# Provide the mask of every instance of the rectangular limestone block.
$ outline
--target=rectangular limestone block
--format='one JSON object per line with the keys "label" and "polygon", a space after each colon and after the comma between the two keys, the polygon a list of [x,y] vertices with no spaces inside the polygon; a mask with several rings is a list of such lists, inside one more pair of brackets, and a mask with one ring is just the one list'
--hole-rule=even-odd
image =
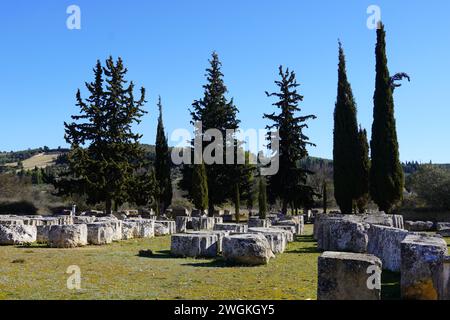
{"label": "rectangular limestone block", "polygon": [[368,253],[376,256],[380,258],[383,264],[383,269],[395,272],[400,272],[401,262],[401,243],[408,234],[408,231],[401,229],[376,225],[371,225],[368,231]]}
{"label": "rectangular limestone block", "polygon": [[317,296],[318,300],[381,300],[381,281],[382,263],[380,259],[373,255],[367,254],[336,252],[325,252],[318,258],[318,292]]}
{"label": "rectangular limestone block", "polygon": [[403,299],[420,300],[437,300],[439,293],[441,267],[445,257],[448,253],[446,241],[441,237],[427,234],[414,233],[407,236],[401,243],[401,294]]}

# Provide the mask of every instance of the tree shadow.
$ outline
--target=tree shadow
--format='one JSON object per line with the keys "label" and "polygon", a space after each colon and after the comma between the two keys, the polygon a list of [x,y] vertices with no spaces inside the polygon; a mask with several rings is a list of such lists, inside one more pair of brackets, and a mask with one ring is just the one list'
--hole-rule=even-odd
{"label": "tree shadow", "polygon": [[295,241],[297,242],[312,243],[317,242],[312,235],[307,235],[309,236],[297,236],[295,237]]}
{"label": "tree shadow", "polygon": [[184,266],[188,266],[202,268],[236,268],[234,267],[251,268],[255,266],[250,265],[244,265],[225,260],[222,258],[215,258],[217,259],[207,261],[203,261],[181,264]]}
{"label": "tree shadow", "polygon": [[289,250],[285,252],[288,253],[294,253],[298,254],[305,253],[309,254],[316,253],[322,253],[315,247],[309,247],[307,248],[303,248],[295,250]]}
{"label": "tree shadow", "polygon": [[150,250],[141,250],[137,255],[138,257],[152,259],[173,259],[178,258],[178,257],[172,254],[170,250],[162,250],[154,252]]}
{"label": "tree shadow", "polygon": [[382,300],[400,300],[401,298],[400,279],[400,273],[390,272],[392,271],[383,270],[382,273],[381,280],[382,284],[381,293]]}

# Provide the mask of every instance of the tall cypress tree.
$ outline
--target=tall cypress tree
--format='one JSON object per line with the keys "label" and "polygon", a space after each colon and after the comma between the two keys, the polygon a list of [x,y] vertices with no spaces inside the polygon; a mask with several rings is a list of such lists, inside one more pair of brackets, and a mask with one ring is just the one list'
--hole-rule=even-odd
{"label": "tall cypress tree", "polygon": [[197,210],[205,211],[208,207],[208,186],[206,170],[204,163],[195,165],[194,166],[192,177],[192,188],[191,192],[193,202]]}
{"label": "tall cypress tree", "polygon": [[233,200],[235,208],[235,218],[237,223],[241,222],[240,221],[240,190],[239,183],[236,183],[234,187],[234,200]]}
{"label": "tall cypress tree", "polygon": [[164,128],[162,114],[162,108],[161,97],[159,97],[158,104],[159,114],[157,131],[155,153],[156,151],[155,160],[155,173],[156,179],[158,183],[159,189],[159,208],[162,214],[169,207],[172,201],[172,193],[173,195],[171,176],[171,162],[169,149],[167,139]]}
{"label": "tall cypress tree", "polygon": [[404,177],[402,168],[399,158],[399,149],[396,130],[396,123],[394,115],[394,101],[392,91],[391,80],[387,64],[385,34],[384,26],[382,23],[377,31],[376,58],[376,78],[374,98],[374,104],[371,146],[371,158],[372,160],[370,172],[370,193],[373,200],[378,206],[380,210],[385,212],[390,213],[395,205],[402,199],[404,183]]}
{"label": "tall cypress tree", "polygon": [[357,173],[355,169],[357,162],[358,138],[357,115],[356,103],[353,96],[352,89],[347,77],[345,55],[341,43],[339,42],[338,88],[334,114],[334,137],[333,154],[334,193],[336,201],[343,214],[352,214],[352,208],[353,200],[357,198],[358,189],[356,185],[357,177]]}
{"label": "tall cypress tree", "polygon": [[[65,139],[71,146],[71,150],[68,156],[68,170],[54,182],[59,194],[86,194],[89,205],[104,202],[107,213],[111,213],[113,208],[127,201],[142,204],[148,201],[154,188],[154,180],[151,172],[145,171],[147,167],[144,151],[139,142],[141,135],[132,132],[132,125],[140,122],[145,112],[142,108],[145,102],[145,88],[141,89],[140,99],[134,100],[134,82],[127,84],[125,77],[127,71],[120,57],[116,62],[110,57],[103,68],[99,60],[94,70],[95,76],[94,82],[85,84],[90,94],[89,98],[83,100],[79,89],[76,96],[80,114],[72,116],[73,123],[65,123]],[[135,190],[145,190],[136,194]]]}
{"label": "tall cypress tree", "polygon": [[356,168],[357,175],[357,179],[356,184],[358,192],[356,198],[356,204],[360,214],[366,211],[369,200],[369,175],[370,169],[369,148],[366,130],[360,127],[358,134],[358,150],[357,152],[358,160]]}
{"label": "tall cypress tree", "polygon": [[[271,141],[273,136],[271,131],[274,129],[278,130],[279,134],[278,140],[279,144],[279,172],[269,177],[268,185],[269,191],[274,198],[279,198],[282,203],[282,213],[287,214],[288,205],[295,202],[307,206],[310,204],[315,193],[312,187],[306,185],[307,181],[307,177],[311,172],[300,167],[299,165],[300,161],[308,156],[307,145],[314,146],[310,141],[303,131],[307,126],[306,121],[310,119],[315,119],[315,115],[297,116],[296,113],[301,111],[299,104],[304,99],[297,91],[298,84],[296,80],[295,72],[288,70],[284,71],[282,66],[279,66],[279,73],[281,80],[274,82],[279,88],[279,92],[271,93],[266,92],[267,97],[275,97],[279,100],[273,104],[279,110],[279,114],[264,114],[263,118],[268,119],[274,123],[265,127],[268,131],[268,140]],[[273,145],[269,142],[269,149]]]}
{"label": "tall cypress tree", "polygon": [[[227,141],[235,141],[234,147],[236,148],[237,143],[227,130],[234,130],[238,129],[239,121],[236,117],[238,110],[234,104],[232,98],[229,102],[225,95],[228,92],[223,80],[223,75],[221,69],[221,64],[217,53],[213,52],[211,61],[209,60],[210,66],[206,71],[207,84],[203,86],[204,90],[204,95],[202,99],[195,101],[192,105],[191,113],[192,119],[191,123],[202,122],[202,133],[197,133],[203,138],[205,132],[209,129],[218,129],[222,134],[224,155],[223,160],[223,164],[205,164],[207,174],[209,203],[209,215],[213,215],[215,206],[220,205],[231,199],[235,199],[236,165],[225,165]],[[189,192],[193,166],[185,166],[183,168],[183,179],[178,185],[184,190]],[[212,142],[207,141],[203,141],[203,149]],[[193,195],[188,195],[191,199]],[[215,156],[215,152],[211,155]]]}
{"label": "tall cypress tree", "polygon": [[323,211],[324,215],[325,214],[327,213],[328,201],[327,186],[327,182],[325,181],[323,182],[322,193]]}
{"label": "tall cypress tree", "polygon": [[267,215],[267,190],[266,185],[265,178],[261,176],[259,179],[258,184],[258,193],[259,213],[259,218],[262,219],[266,219]]}

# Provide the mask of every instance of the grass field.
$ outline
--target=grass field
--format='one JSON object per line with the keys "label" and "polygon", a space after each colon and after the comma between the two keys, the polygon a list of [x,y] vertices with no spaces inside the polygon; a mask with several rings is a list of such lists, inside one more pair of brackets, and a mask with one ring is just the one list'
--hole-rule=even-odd
{"label": "grass field", "polygon": [[[42,168],[46,168],[46,167],[54,164],[59,155],[60,154],[54,153],[41,153],[27,159],[22,162],[24,170],[31,170],[35,168],[35,167]],[[5,165],[11,167],[15,167],[19,164],[15,163],[8,163],[10,164]]]}
{"label": "grass field", "polygon": [[[26,247],[0,247],[0,299],[234,299],[296,299],[316,299],[317,281],[317,259],[319,255],[316,249],[316,244],[311,235],[313,226],[307,224],[306,229],[308,235],[298,237],[296,242],[289,244],[288,250],[283,254],[279,255],[266,266],[254,267],[237,267],[227,266],[222,260],[204,259],[187,259],[175,258],[170,255],[170,237],[124,241],[107,246],[95,247],[91,246],[77,249],[52,249],[38,246]],[[383,272],[383,298],[397,298],[399,294],[398,285],[398,275]],[[75,291],[67,289],[66,283],[69,276],[66,271],[70,265],[79,266],[81,271],[81,290]],[[139,257],[138,252],[143,249],[151,249],[155,255],[151,258]]]}

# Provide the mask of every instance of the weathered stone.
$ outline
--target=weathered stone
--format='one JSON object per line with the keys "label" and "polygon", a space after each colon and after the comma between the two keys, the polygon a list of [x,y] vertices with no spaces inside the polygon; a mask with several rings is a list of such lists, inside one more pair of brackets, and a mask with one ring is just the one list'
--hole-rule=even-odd
{"label": "weathered stone", "polygon": [[37,231],[36,226],[16,224],[10,225],[0,225],[0,245],[14,245],[29,244],[35,242],[37,237]]}
{"label": "weathered stone", "polygon": [[440,271],[444,257],[448,253],[446,241],[441,237],[424,234],[410,234],[401,242],[401,294],[403,299],[424,300],[434,300],[438,299],[439,291]]}
{"label": "weathered stone", "polygon": [[87,224],[87,240],[89,244],[96,245],[102,245],[109,244],[113,242],[114,231],[111,226],[106,223],[98,222],[97,223]]}
{"label": "weathered stone", "polygon": [[104,223],[111,227],[113,230],[113,241],[118,241],[122,240],[123,236],[122,231],[123,221],[119,220],[109,220],[111,221],[102,222]]}
{"label": "weathered stone", "polygon": [[136,221],[127,221],[129,220],[122,222],[122,240],[127,240],[135,238],[139,233],[139,227]]}
{"label": "weathered stone", "polygon": [[156,220],[155,223],[157,223],[161,224],[168,229],[169,234],[175,234],[176,232],[176,222],[173,220]]}
{"label": "weathered stone", "polygon": [[433,231],[434,229],[434,223],[430,221],[425,222],[423,221],[407,221],[406,220],[405,225],[406,230],[411,231],[417,232],[428,231]]}
{"label": "weathered stone", "polygon": [[244,265],[258,265],[267,264],[271,258],[275,257],[270,247],[269,243],[264,235],[256,233],[257,234],[243,234],[227,236],[223,240],[223,256],[228,261]]}
{"label": "weathered stone", "polygon": [[155,236],[163,236],[170,235],[170,231],[164,224],[157,222],[154,224]]}
{"label": "weathered stone", "polygon": [[444,257],[440,265],[438,273],[438,296],[439,300],[446,300],[446,301],[450,300],[450,256],[444,256]]}
{"label": "weathered stone", "polygon": [[3,218],[5,219],[0,219],[0,225],[24,225],[24,223],[22,219],[14,218]]}
{"label": "weathered stone", "polygon": [[396,228],[401,229],[405,229],[404,224],[404,220],[402,215],[393,215],[393,227]]}
{"label": "weathered stone", "polygon": [[214,217],[214,224],[221,223],[223,223],[223,217]]}
{"label": "weathered stone", "polygon": [[286,235],[287,237],[287,241],[289,242],[293,242],[294,240],[294,236],[296,233],[296,228],[295,226],[283,225],[275,225],[270,227],[270,228],[275,229],[279,229],[287,231]]}
{"label": "weathered stone", "polygon": [[176,233],[185,233],[187,230],[187,225],[188,221],[192,219],[192,218],[184,216],[177,216],[175,221],[176,223]]}
{"label": "weathered stone", "polygon": [[144,219],[140,218],[142,219],[137,219],[133,221],[137,224],[137,228],[135,231],[134,237],[139,238],[151,238],[155,236],[155,221],[151,219]]}
{"label": "weathered stone", "polygon": [[376,256],[381,259],[384,269],[395,272],[400,272],[401,262],[401,243],[408,234],[408,231],[401,229],[376,225],[371,225],[368,231],[368,241],[367,252]]}
{"label": "weathered stone", "polygon": [[285,251],[287,244],[287,237],[288,239],[287,231],[279,229],[265,228],[249,228],[248,232],[253,233],[259,233],[265,236],[269,243],[271,249],[274,254],[282,253]]}
{"label": "weathered stone", "polygon": [[268,219],[250,218],[248,222],[249,229],[250,228],[254,227],[263,228],[268,228],[272,225],[270,220]]}
{"label": "weathered stone", "polygon": [[214,229],[215,230],[219,230],[228,231],[234,233],[246,233],[248,230],[248,226],[244,224],[230,223],[224,223],[222,224],[218,223],[220,224],[215,224]]}
{"label": "weathered stone", "polygon": [[382,263],[380,259],[373,255],[367,254],[336,252],[325,252],[318,258],[318,287],[317,296],[318,300],[381,300],[381,281]]}
{"label": "weathered stone", "polygon": [[215,257],[218,252],[218,235],[212,233],[201,232],[197,233],[193,233],[179,234],[172,235],[171,240],[171,253],[176,256],[187,257]]}
{"label": "weathered stone", "polygon": [[48,243],[49,239],[49,232],[52,225],[41,225],[43,226],[38,226],[36,227],[37,231],[37,235],[36,240],[37,243],[46,244]]}
{"label": "weathered stone", "polygon": [[94,216],[76,216],[73,218],[74,224],[84,224],[93,223],[95,222],[97,218]]}
{"label": "weathered stone", "polygon": [[55,225],[50,227],[49,234],[49,246],[59,248],[71,248],[83,246],[87,245],[87,228],[86,224],[77,224],[75,225]]}
{"label": "weathered stone", "polygon": [[367,253],[368,236],[365,227],[362,223],[358,223],[341,219],[327,219],[322,222],[322,226],[321,228],[322,234],[318,239],[318,249],[325,251],[339,251],[359,253]]}
{"label": "weathered stone", "polygon": [[438,222],[436,225],[436,227],[437,231],[446,230],[446,229],[450,229],[450,223],[446,222]]}
{"label": "weathered stone", "polygon": [[301,220],[296,219],[284,220],[278,220],[275,224],[275,225],[282,226],[294,226],[295,228],[295,234],[298,235],[303,235],[304,231],[304,229],[303,216]]}

